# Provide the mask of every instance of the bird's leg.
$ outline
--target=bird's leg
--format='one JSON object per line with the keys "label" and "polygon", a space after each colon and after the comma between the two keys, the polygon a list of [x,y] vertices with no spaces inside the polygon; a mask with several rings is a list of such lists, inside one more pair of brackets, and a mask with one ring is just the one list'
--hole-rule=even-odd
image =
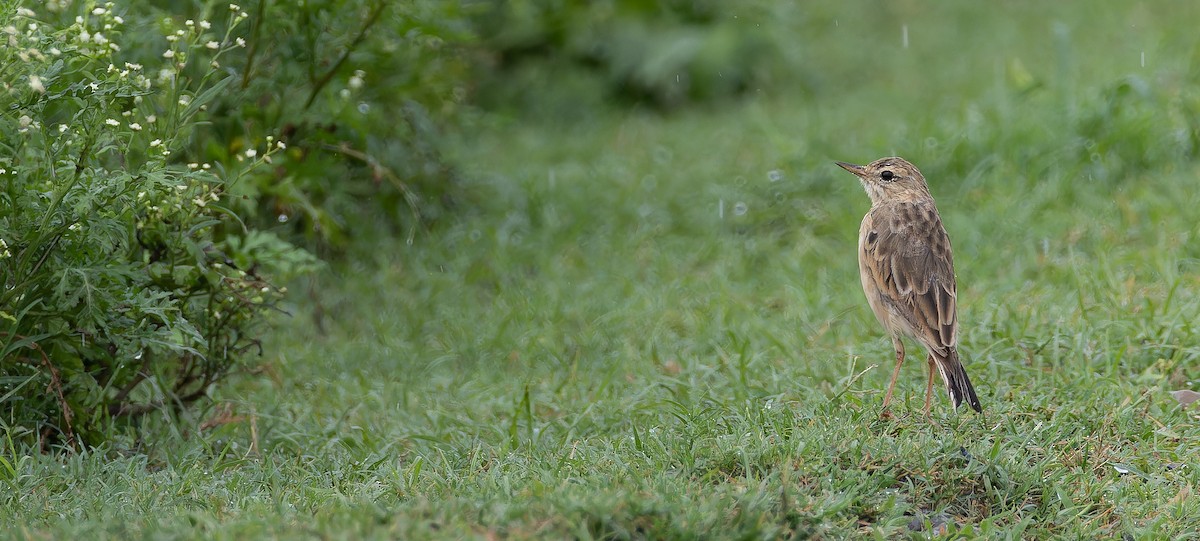
{"label": "bird's leg", "polygon": [[935,361],[932,355],[929,355],[927,360],[928,366],[928,372],[927,388],[925,402],[925,416],[928,417],[930,412],[931,404],[934,371],[936,370]]}
{"label": "bird's leg", "polygon": [[892,338],[896,356],[896,364],[892,376],[883,404],[883,409],[886,415],[887,408],[891,400],[902,362],[905,356],[903,344],[898,336],[893,336]]}

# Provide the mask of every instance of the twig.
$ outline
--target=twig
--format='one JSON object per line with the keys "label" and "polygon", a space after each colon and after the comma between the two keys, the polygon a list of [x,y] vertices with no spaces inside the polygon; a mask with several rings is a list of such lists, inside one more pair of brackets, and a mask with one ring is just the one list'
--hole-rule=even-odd
{"label": "twig", "polygon": [[376,24],[388,3],[382,1],[377,4],[369,15],[367,20],[341,56],[327,72],[315,82],[309,96],[301,110],[307,110],[312,104],[320,92],[334,77],[351,54],[365,38],[370,28]]}
{"label": "twig", "polygon": [[415,234],[415,229],[420,223],[420,214],[417,195],[389,168],[380,163],[377,159],[363,152],[350,148],[344,144],[338,145],[323,143],[320,148],[363,161],[371,168],[373,174],[378,177],[386,178],[395,188],[401,192],[411,210],[414,221],[414,226],[409,232],[407,243],[412,244]]}
{"label": "twig", "polygon": [[258,37],[261,29],[262,22],[264,19],[265,7],[269,0],[259,0],[257,16],[254,19],[251,29],[251,37],[248,41],[247,61],[243,68],[241,86],[244,91],[247,87],[250,80],[250,76],[257,53],[259,41]]}
{"label": "twig", "polygon": [[135,388],[148,377],[147,371],[151,360],[151,352],[146,350],[143,354],[144,359],[133,379],[117,393],[113,400],[114,404],[110,405],[110,414],[113,414],[114,410],[118,408],[120,403],[124,401],[133,390]]}
{"label": "twig", "polygon": [[[57,398],[62,412],[65,428],[65,434],[67,438],[67,444],[73,449],[77,448],[71,421],[73,416],[71,408],[65,399],[62,389],[62,382],[58,370],[53,366],[44,350],[35,342],[30,342],[30,348],[35,350],[40,354],[43,366],[47,369],[50,374],[50,380],[49,388]],[[19,339],[25,339],[25,337],[18,335],[12,335]]]}

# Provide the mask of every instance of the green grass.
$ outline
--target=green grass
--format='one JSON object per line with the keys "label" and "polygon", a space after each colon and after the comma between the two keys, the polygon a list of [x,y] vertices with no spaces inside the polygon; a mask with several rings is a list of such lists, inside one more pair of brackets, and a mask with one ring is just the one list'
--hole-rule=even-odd
{"label": "green grass", "polygon": [[[410,245],[388,239],[296,290],[294,318],[281,320],[269,340],[263,372],[219,393],[216,406],[198,417],[152,426],[156,438],[124,449],[44,456],[3,447],[0,522],[13,537],[623,538],[821,538],[923,536],[938,522],[953,536],[998,538],[1188,538],[1200,529],[1199,416],[1176,405],[1168,391],[1197,387],[1200,347],[1193,325],[1199,314],[1200,120],[1194,7],[1152,2],[1080,14],[1030,3],[1003,15],[960,6],[951,11],[748,13],[748,21],[796,42],[790,84],[755,92],[744,101],[661,117],[636,110],[583,112],[573,124],[488,119],[455,142],[453,154],[478,198]],[[925,171],[956,248],[963,358],[986,412],[954,414],[941,388],[930,420],[921,415],[925,363],[909,362],[902,371],[895,420],[878,419],[892,352],[861,295],[854,256],[857,224],[869,203],[854,179],[831,161],[865,162],[890,153],[906,156]],[[900,24],[909,24],[910,48],[900,48]]]}

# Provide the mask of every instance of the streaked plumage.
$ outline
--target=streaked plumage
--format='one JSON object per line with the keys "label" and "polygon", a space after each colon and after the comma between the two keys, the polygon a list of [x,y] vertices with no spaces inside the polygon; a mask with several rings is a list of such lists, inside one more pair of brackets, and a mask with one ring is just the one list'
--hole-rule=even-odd
{"label": "streaked plumage", "polygon": [[932,393],[933,373],[935,369],[945,383],[955,408],[964,402],[977,411],[982,411],[977,395],[959,359],[957,348],[957,309],[956,286],[951,245],[923,176],[915,166],[900,157],[889,157],[861,166],[840,162],[836,164],[858,176],[873,205],[864,218],[860,228],[858,255],[862,285],[870,306],[891,337],[896,353],[896,364],[884,401],[886,411],[905,355],[901,335],[913,338],[927,350],[929,367],[925,411],[929,412]]}

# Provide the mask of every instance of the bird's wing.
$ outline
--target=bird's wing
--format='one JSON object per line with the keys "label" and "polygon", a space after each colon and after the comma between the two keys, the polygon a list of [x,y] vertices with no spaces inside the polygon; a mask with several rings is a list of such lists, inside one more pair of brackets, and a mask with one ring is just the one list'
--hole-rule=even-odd
{"label": "bird's wing", "polygon": [[898,203],[891,209],[895,212],[880,213],[874,221],[872,231],[867,233],[864,249],[874,280],[879,286],[882,300],[907,319],[912,329],[919,334],[915,337],[930,347],[939,348],[956,345],[956,286],[950,242],[932,201]]}

